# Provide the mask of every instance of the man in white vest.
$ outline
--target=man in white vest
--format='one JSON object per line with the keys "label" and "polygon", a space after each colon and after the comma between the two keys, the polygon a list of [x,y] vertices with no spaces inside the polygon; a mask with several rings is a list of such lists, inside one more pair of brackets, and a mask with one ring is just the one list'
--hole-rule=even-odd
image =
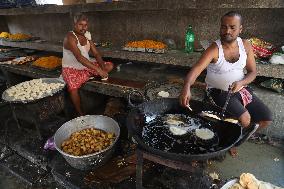
{"label": "man in white vest", "polygon": [[[93,76],[99,76],[105,80],[108,78],[108,74],[113,68],[113,64],[109,62],[103,62],[102,58],[91,39],[91,36],[89,32],[87,32],[88,26],[88,19],[84,14],[79,14],[74,17],[74,26],[73,31],[68,32],[64,40],[63,45],[62,71],[63,80],[67,83],[68,90],[75,108],[79,115],[84,115],[84,114],[81,108],[81,103],[79,93],[79,88]],[[89,56],[89,51],[95,56],[95,60],[91,59]]]}
{"label": "man in white vest", "polygon": [[[256,65],[252,48],[250,43],[246,40],[241,39],[239,35],[242,31],[242,16],[236,12],[232,11],[227,13],[221,18],[220,39],[211,44],[211,46],[207,49],[205,51],[197,63],[192,68],[186,76],[184,88],[180,96],[180,102],[182,106],[187,106],[191,97],[190,88],[203,70],[207,69],[207,73],[205,81],[207,85],[207,97],[211,99],[212,103],[220,107],[224,106],[227,96],[229,92],[233,93],[228,103],[227,110],[232,116],[237,118],[240,124],[247,129],[251,129],[252,125],[252,122],[259,124],[259,128],[265,128],[272,122],[272,115],[268,107],[261,102],[261,100],[256,97],[248,86],[257,76]],[[231,148],[230,152],[232,156],[236,156],[237,152],[236,148]],[[248,72],[245,76],[244,69]]]}

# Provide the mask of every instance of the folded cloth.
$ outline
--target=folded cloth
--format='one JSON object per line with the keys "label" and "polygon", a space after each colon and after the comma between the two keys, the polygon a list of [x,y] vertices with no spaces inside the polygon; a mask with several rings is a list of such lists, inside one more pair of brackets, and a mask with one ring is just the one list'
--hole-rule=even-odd
{"label": "folded cloth", "polygon": [[241,96],[243,103],[244,107],[247,107],[245,106],[252,102],[252,96],[249,91],[245,88],[242,88],[239,92]]}
{"label": "folded cloth", "polygon": [[[99,75],[96,70],[93,70],[88,68],[81,70],[80,70],[73,68],[66,67],[62,68],[62,76],[64,80],[67,84],[68,90],[71,91],[77,89],[78,89],[93,76],[99,76]],[[99,68],[99,64],[95,62],[94,65]],[[105,62],[106,66],[108,64],[113,64],[110,62]]]}

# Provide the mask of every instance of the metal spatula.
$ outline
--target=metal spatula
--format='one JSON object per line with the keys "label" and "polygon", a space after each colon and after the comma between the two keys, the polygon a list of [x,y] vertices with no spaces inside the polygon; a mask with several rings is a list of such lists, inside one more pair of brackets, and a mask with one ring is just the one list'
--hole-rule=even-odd
{"label": "metal spatula", "polygon": [[231,85],[228,90],[228,92],[225,103],[222,109],[222,111],[220,115],[220,117],[223,121],[225,117],[225,113],[230,99],[232,94],[231,87]]}
{"label": "metal spatula", "polygon": [[191,111],[193,111],[189,104],[187,104],[186,107]]}
{"label": "metal spatula", "polygon": [[[214,112],[210,111],[204,111],[200,114],[202,116],[212,121],[220,120],[224,120],[225,118],[225,113],[230,99],[232,94],[231,87],[232,86],[229,86],[228,91],[228,92],[225,102],[224,107],[223,105],[221,113]],[[209,116],[202,114],[203,113],[208,113],[213,115],[214,116]],[[215,116],[216,116],[216,118],[212,117]]]}

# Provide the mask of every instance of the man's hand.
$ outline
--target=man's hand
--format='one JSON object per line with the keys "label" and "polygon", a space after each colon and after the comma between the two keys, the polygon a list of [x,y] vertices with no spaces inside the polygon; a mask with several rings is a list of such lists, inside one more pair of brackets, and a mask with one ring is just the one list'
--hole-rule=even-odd
{"label": "man's hand", "polygon": [[214,43],[208,48],[207,48],[198,61],[191,69],[187,75],[185,79],[183,91],[182,91],[180,96],[179,98],[181,106],[185,107],[188,105],[191,98],[191,95],[190,88],[194,83],[195,82],[197,77],[200,75],[203,70],[205,70],[208,65],[212,62],[216,62],[218,58],[218,46]]}
{"label": "man's hand", "polygon": [[243,88],[243,85],[241,81],[237,81],[233,83],[232,82],[231,88],[231,92],[234,93],[238,92],[239,91]]}
{"label": "man's hand", "polygon": [[185,87],[181,93],[180,97],[179,98],[181,106],[186,107],[188,105],[191,98],[191,94],[190,89],[185,89]]}
{"label": "man's hand", "polygon": [[108,77],[108,73],[101,69],[102,68],[97,68],[97,70],[96,70],[101,77],[103,78],[107,78]]}

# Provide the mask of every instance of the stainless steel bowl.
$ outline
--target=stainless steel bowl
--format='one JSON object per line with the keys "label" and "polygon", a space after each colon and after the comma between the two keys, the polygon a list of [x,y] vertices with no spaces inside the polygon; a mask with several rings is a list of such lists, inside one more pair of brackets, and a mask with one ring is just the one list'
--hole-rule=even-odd
{"label": "stainless steel bowl", "polygon": [[[21,103],[19,104],[25,103],[29,103],[39,101],[44,98],[55,95],[56,94],[60,92],[64,89],[66,84],[61,80],[57,78],[40,78],[44,84],[45,83],[49,84],[52,83],[57,83],[64,84],[64,86],[52,90],[52,94],[48,94],[45,92],[42,97],[36,99],[30,100],[15,100],[10,96],[7,93],[7,91],[11,88],[6,89],[2,94],[2,99],[7,102],[16,103]],[[31,82],[29,81],[24,81],[26,82],[22,82],[16,85],[14,85],[14,87],[23,84],[21,83]]]}
{"label": "stainless steel bowl", "polygon": [[[107,162],[111,157],[115,149],[116,144],[118,139],[120,135],[120,128],[117,122],[111,118],[106,116],[98,115],[89,115],[85,116],[82,116],[71,120],[63,124],[56,132],[54,136],[55,145],[56,149],[60,152],[68,163],[73,167],[77,169],[86,170],[95,168],[100,166]],[[114,133],[116,137],[112,145],[105,149],[99,152],[82,156],[74,156],[66,153],[61,150],[61,145],[63,141],[69,138],[72,133],[88,128],[95,128]]]}

